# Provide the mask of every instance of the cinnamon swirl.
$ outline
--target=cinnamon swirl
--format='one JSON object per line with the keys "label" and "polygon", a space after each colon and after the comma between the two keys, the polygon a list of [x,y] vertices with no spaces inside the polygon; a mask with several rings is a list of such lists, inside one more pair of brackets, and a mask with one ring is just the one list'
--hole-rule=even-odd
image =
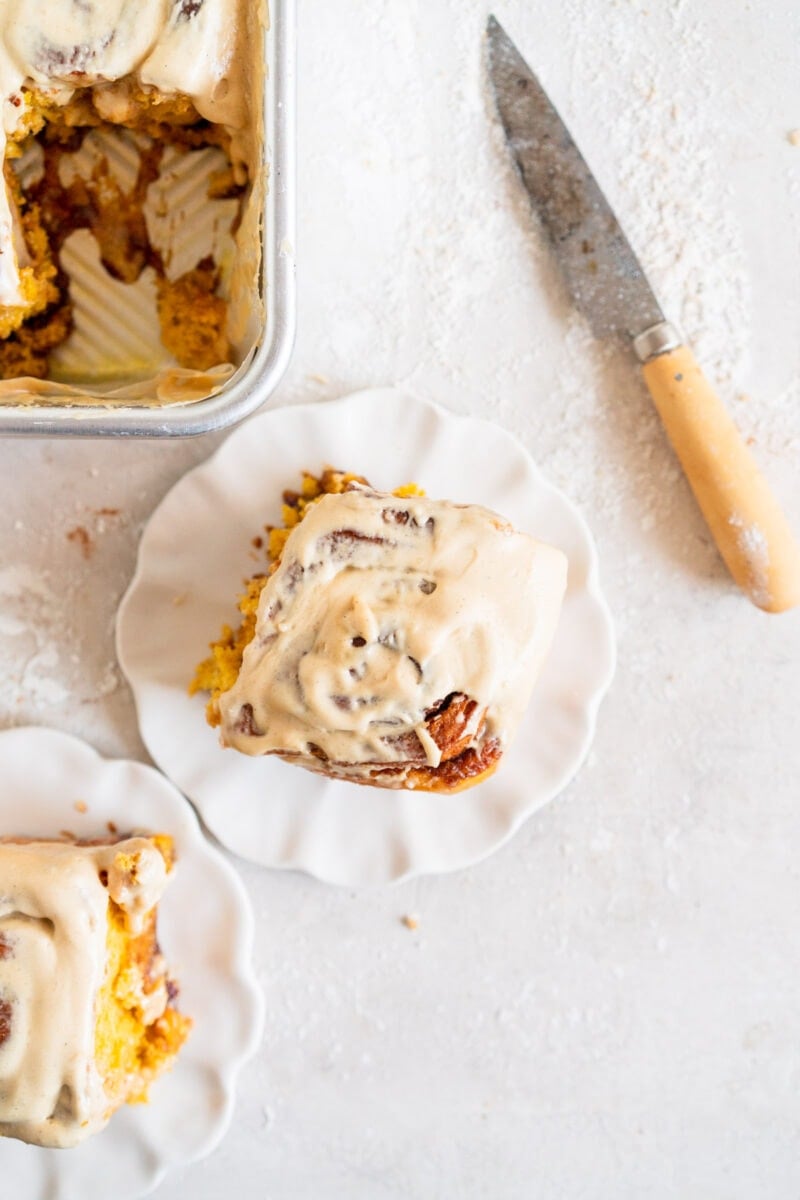
{"label": "cinnamon swirl", "polygon": [[240,665],[212,695],[208,718],[220,727],[222,744],[250,755],[275,754],[292,763],[337,778],[385,787],[449,791],[472,785],[493,771],[515,734],[556,625],[567,578],[564,554],[514,530],[502,517],[481,507],[378,492],[352,480],[340,494],[324,494],[305,507],[304,515],[287,536],[278,564],[258,588],[243,647],[228,630],[228,650],[239,650]]}

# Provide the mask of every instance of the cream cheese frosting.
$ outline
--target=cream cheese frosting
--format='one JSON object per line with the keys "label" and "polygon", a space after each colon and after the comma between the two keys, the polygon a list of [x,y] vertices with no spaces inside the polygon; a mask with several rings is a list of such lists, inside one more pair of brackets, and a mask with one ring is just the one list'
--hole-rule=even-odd
{"label": "cream cheese frosting", "polygon": [[[5,0],[0,7],[0,95],[2,99],[2,124],[0,128],[0,158],[5,156],[5,141],[25,119],[24,85],[35,85],[57,103],[66,103],[79,88],[95,87],[105,115],[113,117],[114,104],[125,104],[124,95],[114,88],[115,82],[127,78],[165,94],[181,93],[189,97],[202,117],[227,127],[232,134],[231,155],[235,169],[250,153],[248,130],[253,54],[242,51],[249,35],[251,11],[260,7],[245,0]],[[0,305],[24,304],[20,288],[13,205],[5,187],[0,188]]]}
{"label": "cream cheese frosting", "polygon": [[[111,845],[92,847],[53,842],[0,844],[0,1133],[46,1146],[69,1147],[104,1125],[109,1115],[109,1102],[95,1064],[95,999],[104,979],[109,895],[119,904],[133,933],[162,896],[167,877],[161,853],[149,840],[133,838]],[[164,991],[160,998],[162,1010],[168,1000]]]}
{"label": "cream cheese frosting", "polygon": [[[407,733],[414,732],[430,767],[438,766],[441,751],[426,730],[426,713],[453,693],[477,701],[474,745],[491,737],[507,748],[516,731],[556,626],[566,580],[565,555],[514,529],[501,517],[483,508],[421,498],[398,498],[357,486],[341,495],[327,495],[309,508],[286,542],[280,564],[261,593],[254,638],[246,648],[236,684],[218,699],[222,742],[250,755],[278,752],[306,761],[363,765],[399,762],[408,759]],[[486,715],[479,731],[477,715]]]}

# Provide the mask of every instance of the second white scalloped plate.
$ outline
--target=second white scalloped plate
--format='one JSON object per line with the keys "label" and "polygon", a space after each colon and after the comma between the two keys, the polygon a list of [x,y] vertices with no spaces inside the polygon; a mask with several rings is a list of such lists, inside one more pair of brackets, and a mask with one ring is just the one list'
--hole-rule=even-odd
{"label": "second white scalloped plate", "polygon": [[43,1149],[0,1137],[0,1196],[19,1200],[133,1200],[154,1188],[168,1168],[190,1162],[213,1151],[230,1122],[237,1073],[259,1044],[262,1025],[262,1000],[252,965],[253,922],[250,905],[237,874],[204,837],[191,807],[162,775],[141,763],[103,759],[88,745],[66,734],[43,728],[20,728],[0,732],[0,834],[55,838],[64,830],[82,838],[108,835],[110,822],[121,835],[134,830],[168,833],[174,839],[177,867],[158,910],[158,938],[180,988],[180,1007],[193,1018],[193,1028],[173,1067],[151,1087],[149,1104],[122,1107],[103,1130],[73,1149]]}
{"label": "second white scalloped plate", "polygon": [[[155,761],[196,805],[209,829],[232,851],[264,866],[302,869],[323,880],[344,885],[379,885],[414,874],[461,868],[493,852],[534,811],[558,793],[577,771],[590,746],[598,706],[615,669],[613,629],[599,586],[594,544],[584,521],[570,501],[544,479],[525,449],[509,433],[483,420],[459,416],[394,389],[374,389],[327,403],[271,410],[238,428],[212,458],[183,477],[156,509],[142,536],[136,573],[120,608],[117,627],[118,656],[135,695],[142,736]],[[223,623],[236,623],[235,601],[245,577],[257,569],[251,542],[268,520],[279,524],[281,490],[296,487],[303,468],[315,472],[327,464],[366,475],[374,486],[387,490],[414,480],[432,497],[483,504],[509,518],[516,527],[563,549],[569,560],[568,588],[557,634],[517,739],[492,778],[472,789],[451,796],[384,790],[328,780],[272,758],[253,759],[219,747],[216,732],[204,724],[204,698],[186,694],[194,669]]]}

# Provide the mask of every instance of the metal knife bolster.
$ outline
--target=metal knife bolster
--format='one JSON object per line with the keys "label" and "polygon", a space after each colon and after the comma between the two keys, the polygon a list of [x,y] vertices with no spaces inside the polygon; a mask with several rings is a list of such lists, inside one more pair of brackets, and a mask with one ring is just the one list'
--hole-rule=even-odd
{"label": "metal knife bolster", "polygon": [[669,321],[663,320],[647,328],[632,339],[633,349],[639,361],[643,364],[660,355],[676,349],[683,344],[678,333]]}

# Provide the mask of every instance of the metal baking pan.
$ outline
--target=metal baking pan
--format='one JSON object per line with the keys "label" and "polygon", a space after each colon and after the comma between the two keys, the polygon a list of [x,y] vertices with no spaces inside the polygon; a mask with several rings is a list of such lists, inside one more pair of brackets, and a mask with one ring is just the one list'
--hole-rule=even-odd
{"label": "metal baking pan", "polygon": [[165,405],[149,405],[147,401],[114,404],[33,402],[0,405],[0,435],[99,437],[181,437],[221,430],[245,418],[264,403],[276,387],[288,365],[293,346],[296,322],[295,243],[295,135],[296,113],[295,66],[295,0],[269,0],[269,27],[265,37],[266,53],[263,166],[268,175],[262,218],[261,247],[261,292],[265,314],[264,328],[249,362],[210,397]]}

